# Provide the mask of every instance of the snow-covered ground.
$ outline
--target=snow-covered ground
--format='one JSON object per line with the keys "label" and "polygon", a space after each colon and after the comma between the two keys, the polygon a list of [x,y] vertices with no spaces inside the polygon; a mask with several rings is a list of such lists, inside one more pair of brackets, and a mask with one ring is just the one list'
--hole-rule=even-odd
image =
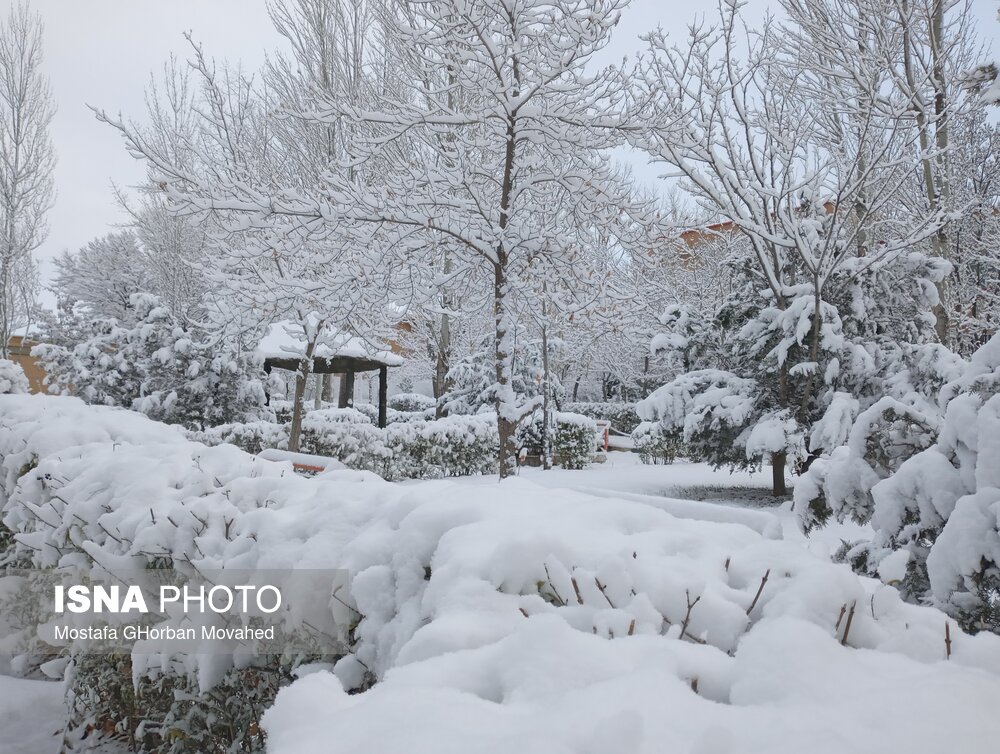
{"label": "snow-covered ground", "polygon": [[[272,754],[422,754],[579,754],[689,752],[697,754],[886,752],[987,754],[1000,738],[1000,719],[992,712],[1000,692],[1000,637],[964,635],[950,622],[950,658],[943,612],[902,602],[896,589],[828,559],[846,528],[804,538],[784,505],[768,505],[763,475],[718,473],[699,463],[646,468],[624,453],[583,471],[530,470],[501,484],[491,476],[392,484],[360,471],[332,470],[311,479],[295,477],[289,465],[253,458],[230,446],[207,448],[133,413],[86,406],[74,399],[1,398],[0,465],[7,476],[5,520],[38,548],[31,557],[52,566],[54,556],[82,562],[70,541],[99,563],[164,550],[185,555],[195,566],[344,568],[352,574],[351,595],[360,620],[353,652],[330,671],[318,667],[282,691],[263,720]],[[58,685],[4,679],[2,746],[43,754],[59,721]],[[355,694],[367,668],[380,679],[371,689]],[[225,668],[194,668],[208,686]]]}
{"label": "snow-covered ground", "polygon": [[16,678],[0,675],[0,754],[55,754],[60,750],[63,714],[63,696],[61,683]]}

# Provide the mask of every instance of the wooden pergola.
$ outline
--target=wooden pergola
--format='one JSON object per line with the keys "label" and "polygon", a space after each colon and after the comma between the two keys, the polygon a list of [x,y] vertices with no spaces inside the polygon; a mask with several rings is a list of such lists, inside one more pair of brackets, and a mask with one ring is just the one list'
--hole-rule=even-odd
{"label": "wooden pergola", "polygon": [[[314,350],[311,373],[319,375],[336,374],[343,375],[338,403],[340,408],[348,408],[353,402],[355,374],[375,371],[379,372],[378,399],[378,426],[384,428],[387,423],[387,378],[388,368],[402,365],[403,359],[389,348],[377,349],[358,338],[344,333],[331,333]],[[272,325],[258,347],[258,354],[263,357],[265,372],[270,373],[274,368],[298,373],[300,363],[306,351],[306,343],[295,336],[295,326],[290,323],[280,322]]]}

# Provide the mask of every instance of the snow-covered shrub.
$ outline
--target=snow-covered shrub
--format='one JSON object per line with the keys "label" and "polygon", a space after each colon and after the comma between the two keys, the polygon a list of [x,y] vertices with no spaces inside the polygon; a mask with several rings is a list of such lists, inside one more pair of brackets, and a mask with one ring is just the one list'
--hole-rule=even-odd
{"label": "snow-covered shrub", "polygon": [[414,393],[400,393],[388,397],[388,408],[401,412],[419,412],[434,411],[437,401],[433,398],[422,394]]}
{"label": "snow-covered shrub", "polygon": [[633,442],[634,452],[638,453],[642,464],[671,464],[680,454],[683,447],[676,432],[669,431],[659,422],[641,422],[633,431],[631,435]]}
{"label": "snow-covered shrub", "polygon": [[212,446],[228,443],[234,445],[251,454],[257,454],[267,448],[286,449],[288,440],[289,431],[287,423],[279,423],[260,421],[256,422],[224,424],[198,431],[188,433],[192,440]]}
{"label": "snow-covered shrub", "polygon": [[21,394],[29,392],[29,383],[20,365],[13,361],[5,359],[0,359],[0,394]]}
{"label": "snow-covered shrub", "polygon": [[[268,508],[311,499],[317,490],[291,473],[287,465],[261,461],[231,446],[211,448],[186,440],[182,432],[129,411],[85,404],[76,398],[44,396],[0,396],[0,514],[3,530],[13,535],[0,539],[0,568],[56,569],[84,580],[93,568],[176,568],[188,575],[220,567],[295,567],[304,545],[278,533],[285,515]],[[56,651],[68,660],[70,718],[66,735],[71,742],[92,731],[117,737],[150,754],[191,754],[208,751],[263,751],[258,721],[280,686],[288,683],[297,664],[314,659],[296,650],[281,656],[143,654],[128,656],[89,655],[87,642],[70,641],[60,648],[41,644],[35,625],[23,636],[12,665],[24,673]],[[303,614],[293,609],[283,616],[280,629],[287,638],[301,635]],[[311,556],[312,567],[334,567],[319,548]],[[312,523],[322,519],[322,507],[313,503],[314,512],[300,519]],[[347,638],[349,621],[345,612],[342,632]]]}
{"label": "snow-covered shrub", "polygon": [[[306,452],[336,458],[351,468],[372,471],[389,480],[404,478],[434,478],[496,472],[497,438],[495,420],[491,415],[455,416],[433,421],[415,421],[391,423],[384,430],[366,423],[349,423],[323,420],[322,412],[309,412],[304,420],[302,449]],[[322,415],[315,422],[312,417],[318,413]]]}
{"label": "snow-covered shrub", "polygon": [[636,411],[634,403],[594,402],[575,402],[562,405],[565,411],[584,415],[596,420],[609,422],[614,429],[624,434],[631,434],[641,421]]}
{"label": "snow-covered shrub", "polygon": [[367,423],[330,422],[321,420],[314,422],[310,420],[311,413],[304,418],[301,447],[302,452],[334,458],[341,461],[350,468],[374,471],[384,476],[386,465],[392,454],[385,442],[385,431]]}
{"label": "snow-covered shrub", "polygon": [[[594,420],[582,414],[566,412],[553,412],[554,431],[552,435],[552,459],[554,463],[568,469],[582,469],[592,462],[598,443],[598,429]],[[540,411],[536,411],[533,415],[524,421],[518,431],[518,439],[520,447],[533,455],[540,456],[543,448],[543,419]]]}
{"label": "snow-covered shrub", "polygon": [[315,428],[330,424],[369,424],[373,423],[370,417],[364,412],[355,408],[324,408],[307,412],[308,421],[311,426]]}
{"label": "snow-covered shrub", "polygon": [[101,319],[88,322],[85,340],[71,347],[52,344],[36,345],[32,351],[46,371],[50,393],[76,394],[90,403],[120,406],[140,411],[158,420],[197,429],[256,417],[264,401],[261,365],[252,353],[241,352],[238,343],[208,339],[179,322],[157,298],[148,294],[135,294],[131,297],[130,320]]}
{"label": "snow-covered shrub", "polygon": [[[437,478],[494,473],[496,469],[497,437],[495,418],[492,414],[447,417],[432,421],[417,419],[389,424],[384,430],[374,426],[363,412],[352,409],[324,409],[309,412],[304,416],[301,451],[337,459],[352,469],[371,471],[388,480],[411,478]],[[252,422],[223,425],[190,433],[191,439],[212,446],[228,443],[254,454],[266,448],[286,449],[289,431],[288,423]],[[566,443],[570,448],[572,432],[567,432]]]}
{"label": "snow-covered shrub", "polygon": [[[386,415],[386,420],[388,424],[400,422],[433,420],[435,417],[435,409],[426,409],[415,411],[400,411],[387,406]],[[353,405],[353,410],[357,411],[363,414],[371,424],[378,424],[379,413],[378,405],[367,403],[358,403]]]}
{"label": "snow-covered shrub", "polygon": [[188,675],[171,672],[143,675],[134,680],[132,657],[122,654],[81,654],[75,661],[67,697],[68,709],[67,738],[86,744],[94,729],[128,744],[132,750],[156,754],[203,754],[207,752],[265,752],[265,736],[260,724],[263,711],[272,704],[279,690],[293,681],[295,671],[302,663],[299,659],[289,660],[276,655],[259,656],[250,667],[228,669],[207,694],[202,692],[197,681]]}

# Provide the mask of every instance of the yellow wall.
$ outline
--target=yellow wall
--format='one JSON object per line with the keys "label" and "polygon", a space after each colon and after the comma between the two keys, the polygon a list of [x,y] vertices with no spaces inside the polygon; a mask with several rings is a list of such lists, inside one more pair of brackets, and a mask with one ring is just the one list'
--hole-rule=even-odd
{"label": "yellow wall", "polygon": [[30,340],[26,340],[21,336],[12,336],[8,342],[9,359],[21,365],[29,382],[32,393],[42,393],[46,392],[44,381],[46,374],[35,359],[30,356],[30,350],[37,342]]}

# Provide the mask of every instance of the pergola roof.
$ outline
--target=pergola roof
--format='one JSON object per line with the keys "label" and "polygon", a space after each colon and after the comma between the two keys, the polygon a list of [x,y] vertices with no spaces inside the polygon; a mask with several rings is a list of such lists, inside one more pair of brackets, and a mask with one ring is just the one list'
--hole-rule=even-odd
{"label": "pergola roof", "polygon": [[[318,374],[373,371],[386,367],[395,367],[403,364],[404,360],[387,347],[379,348],[360,338],[341,331],[329,331],[317,345],[314,351],[312,371]],[[307,349],[301,325],[286,321],[271,324],[255,351],[263,358],[267,367],[297,371],[299,362]]]}

